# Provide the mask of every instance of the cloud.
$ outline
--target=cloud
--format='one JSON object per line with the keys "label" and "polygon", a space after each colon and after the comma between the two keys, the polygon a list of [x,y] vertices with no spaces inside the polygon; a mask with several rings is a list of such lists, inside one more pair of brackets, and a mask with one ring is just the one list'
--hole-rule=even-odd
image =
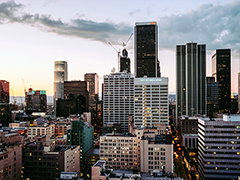
{"label": "cloud", "polygon": [[240,42],[240,13],[239,9],[240,5],[240,1],[235,0],[225,5],[219,5],[205,4],[198,7],[197,9],[191,10],[184,14],[174,15],[167,16],[159,18],[158,22],[159,28],[159,44],[162,49],[171,49],[178,44],[185,44],[188,42],[192,41],[208,45],[207,46],[207,49],[212,51],[218,48],[230,48],[235,50],[239,47],[238,43]]}
{"label": "cloud", "polygon": [[0,4],[0,24],[7,23],[18,23],[27,24],[36,27],[41,30],[47,32],[55,33],[55,34],[81,38],[107,43],[110,40],[114,44],[118,44],[123,42],[133,31],[133,27],[128,26],[123,22],[118,24],[111,22],[96,22],[89,20],[78,19],[80,18],[70,20],[70,22],[63,22],[61,19],[55,20],[49,15],[30,14],[22,12],[23,4],[16,4],[13,0],[5,3]]}
{"label": "cloud", "polygon": [[[240,13],[239,9],[240,5],[240,1],[236,0],[223,5],[204,4],[183,14],[174,14],[163,17],[159,17],[158,21],[159,35],[159,47],[162,49],[175,50],[175,46],[178,44],[185,44],[192,41],[202,44],[207,44],[207,50],[213,51],[218,48],[230,48],[233,50],[239,49],[240,37]],[[64,22],[60,19],[53,19],[50,15],[28,14],[23,11],[24,5],[15,3],[13,0],[8,2],[4,2],[0,4],[0,24],[9,23],[19,23],[31,25],[43,31],[65,36],[72,37],[82,38],[95,41],[99,41],[105,43],[109,41],[113,44],[119,45],[126,40],[133,31],[133,25],[129,25],[128,22],[115,23],[109,19],[105,22],[97,22],[89,20],[85,20],[80,17],[72,19],[68,22]],[[128,14],[133,15],[141,11],[138,9]]]}
{"label": "cloud", "polygon": [[129,13],[130,16],[134,16],[136,14],[142,12],[140,11],[142,10],[138,9],[134,11]]}

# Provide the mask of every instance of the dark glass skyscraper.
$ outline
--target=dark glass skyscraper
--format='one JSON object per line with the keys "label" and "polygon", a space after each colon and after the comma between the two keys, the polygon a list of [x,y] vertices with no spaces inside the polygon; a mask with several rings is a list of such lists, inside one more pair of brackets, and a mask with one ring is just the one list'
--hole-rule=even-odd
{"label": "dark glass skyscraper", "polygon": [[84,75],[84,81],[88,82],[89,84],[89,104],[91,107],[94,106],[94,102],[96,102],[97,101],[96,96],[97,95],[98,97],[99,91],[99,77],[97,73],[87,73],[85,74]]}
{"label": "dark glass skyscraper", "polygon": [[207,115],[211,117],[214,112],[218,112],[218,103],[219,99],[218,88],[218,82],[215,82],[215,78],[213,77],[207,77]]}
{"label": "dark glass skyscraper", "polygon": [[157,23],[155,22],[143,22],[139,23],[136,23],[135,26],[134,46],[135,54],[135,71],[136,77],[145,77],[143,76],[152,77],[157,77],[157,69],[158,49],[158,30]]}
{"label": "dark glass skyscraper", "polygon": [[9,103],[9,82],[5,80],[0,80],[0,103]]}
{"label": "dark glass skyscraper", "polygon": [[177,85],[176,100],[176,113],[177,117],[176,118],[182,115],[186,115],[191,116],[198,114],[206,114],[206,45],[198,45],[192,42],[185,45],[177,45],[176,48],[176,81]]}
{"label": "dark glass skyscraper", "polygon": [[219,113],[227,113],[231,111],[231,50],[229,49],[218,49],[214,51],[212,57],[212,76],[215,77],[215,82],[218,82],[219,100]]}
{"label": "dark glass skyscraper", "polygon": [[67,99],[67,96],[72,95],[77,99],[79,95],[82,95],[85,99],[85,107],[83,107],[83,109],[85,108],[85,112],[88,112],[89,110],[89,83],[85,81],[78,81],[75,80],[71,81],[64,81],[64,99]]}

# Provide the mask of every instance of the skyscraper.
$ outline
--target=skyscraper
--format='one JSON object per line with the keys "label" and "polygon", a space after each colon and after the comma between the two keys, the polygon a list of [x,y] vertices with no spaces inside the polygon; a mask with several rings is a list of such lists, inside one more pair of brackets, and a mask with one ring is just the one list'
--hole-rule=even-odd
{"label": "skyscraper", "polygon": [[55,114],[56,112],[56,101],[58,98],[63,99],[64,97],[64,81],[67,81],[68,79],[68,73],[67,62],[65,61],[55,61],[54,64],[54,95],[54,102]]}
{"label": "skyscraper", "polygon": [[135,96],[134,97],[135,101],[134,106],[134,126],[137,127],[145,126],[146,127],[157,127],[158,124],[165,124],[167,128],[169,126],[168,117],[168,78],[164,77],[160,77],[162,78],[135,78],[134,81],[134,92]]}
{"label": "skyscraper", "polygon": [[212,76],[215,77],[215,82],[218,82],[219,100],[219,113],[227,113],[231,111],[231,50],[229,49],[218,49],[214,51],[212,55]]}
{"label": "skyscraper", "polygon": [[134,48],[135,56],[134,54],[135,60],[135,69],[136,77],[145,77],[143,76],[152,77],[157,77],[157,73],[158,49],[158,27],[156,22],[138,22],[135,24],[134,43]]}
{"label": "skyscraper", "polygon": [[0,80],[0,103],[9,103],[9,82],[4,80]]}
{"label": "skyscraper", "polygon": [[67,99],[67,96],[72,95],[73,95],[75,99],[78,99],[80,94],[81,95],[85,98],[85,105],[82,106],[86,106],[82,108],[84,109],[85,107],[85,111],[88,112],[89,110],[89,83],[85,81],[65,81],[64,84],[64,99]]}
{"label": "skyscraper", "polygon": [[218,82],[215,82],[215,78],[213,77],[207,77],[207,115],[210,116],[215,112],[218,112],[218,103],[219,99],[218,88]]}
{"label": "skyscraper", "polygon": [[176,118],[182,115],[193,116],[197,114],[206,114],[206,45],[198,45],[192,42],[185,45],[176,45],[176,81],[177,85],[176,100]]}
{"label": "skyscraper", "polygon": [[128,116],[134,114],[134,75],[126,73],[114,73],[116,74],[104,75],[103,101],[103,124],[105,125],[110,122],[116,122],[122,125],[121,126],[121,127],[124,132],[128,132]]}
{"label": "skyscraper", "polygon": [[88,82],[89,84],[89,105],[92,106],[93,106],[95,99],[95,95],[97,94],[98,96],[99,92],[99,77],[97,73],[86,73],[84,76],[84,81]]}

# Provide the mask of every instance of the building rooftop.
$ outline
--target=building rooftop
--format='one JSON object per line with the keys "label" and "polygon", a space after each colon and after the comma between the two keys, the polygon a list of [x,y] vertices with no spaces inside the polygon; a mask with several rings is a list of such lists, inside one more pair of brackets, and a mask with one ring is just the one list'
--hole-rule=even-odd
{"label": "building rooftop", "polygon": [[78,173],[76,172],[61,172],[61,174],[69,174],[76,175]]}
{"label": "building rooftop", "polygon": [[54,150],[52,151],[55,152],[65,151],[69,149],[73,149],[77,147],[78,146],[69,146],[71,145],[66,146],[62,145],[64,146],[60,145],[62,146],[56,146]]}
{"label": "building rooftop", "polygon": [[92,166],[97,167],[101,167],[107,162],[105,161],[100,160],[98,161]]}
{"label": "building rooftop", "polygon": [[190,136],[195,137],[193,136],[198,136],[198,134],[183,134],[183,136]]}
{"label": "building rooftop", "polygon": [[136,137],[136,135],[135,134],[127,133],[110,133],[102,135],[103,138],[105,136],[110,137]]}
{"label": "building rooftop", "polygon": [[85,154],[88,155],[99,155],[100,153],[99,148],[93,147]]}

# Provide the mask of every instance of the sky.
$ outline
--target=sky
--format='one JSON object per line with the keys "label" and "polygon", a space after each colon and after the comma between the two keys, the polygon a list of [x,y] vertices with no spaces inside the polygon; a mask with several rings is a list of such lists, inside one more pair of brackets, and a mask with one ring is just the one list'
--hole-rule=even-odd
{"label": "sky", "polygon": [[[129,1],[125,0],[100,0],[102,1],[94,0],[43,0],[39,1],[33,0],[20,0],[12,1],[0,0],[0,79],[10,81],[10,94],[16,96],[22,96],[24,93],[24,87],[28,88],[31,87],[35,90],[46,90],[48,96],[53,94],[53,83],[54,61],[60,60],[64,60],[68,62],[68,80],[84,80],[84,73],[98,73],[101,84],[103,75],[110,74],[114,66],[118,70],[118,64],[117,53],[107,42],[111,42],[116,49],[122,49],[122,43],[126,41],[134,30],[134,26],[136,22],[143,22],[156,21],[158,25],[159,51],[160,68],[162,76],[169,77],[169,92],[176,92],[175,71],[175,51],[176,45],[181,45],[191,42],[196,42],[199,44],[206,44],[207,53],[206,74],[211,77],[211,55],[215,49],[221,49],[230,48],[232,52],[231,62],[232,70],[232,91],[237,93],[237,78],[240,68],[240,0],[203,0],[199,1],[187,0],[170,0],[166,1],[162,0],[133,0]],[[127,48],[131,60],[132,72],[134,74],[134,57],[133,40],[133,36],[128,43]]]}

